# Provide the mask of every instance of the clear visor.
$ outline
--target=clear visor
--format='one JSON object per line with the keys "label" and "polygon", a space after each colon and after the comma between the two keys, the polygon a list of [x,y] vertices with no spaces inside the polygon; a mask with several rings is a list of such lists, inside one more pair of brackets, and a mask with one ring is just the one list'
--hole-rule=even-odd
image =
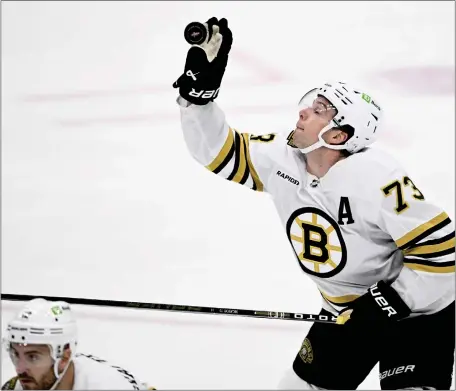
{"label": "clear visor", "polygon": [[[9,355],[14,366],[23,370],[27,368],[49,368],[54,364],[54,360],[51,356],[51,348],[49,345],[49,349],[42,349],[43,345],[21,344],[18,343],[4,342],[5,348]],[[34,346],[40,346],[40,348],[34,348]]]}
{"label": "clear visor", "polygon": [[331,102],[321,95],[318,94],[318,87],[306,93],[299,101],[298,106],[299,111],[306,110],[310,111],[329,123],[337,114],[337,109],[331,103]]}

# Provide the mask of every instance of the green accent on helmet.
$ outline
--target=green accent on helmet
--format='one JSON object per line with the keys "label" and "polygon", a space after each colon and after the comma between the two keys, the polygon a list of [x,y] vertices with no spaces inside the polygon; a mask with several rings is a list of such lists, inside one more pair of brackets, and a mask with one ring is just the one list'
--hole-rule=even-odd
{"label": "green accent on helmet", "polygon": [[52,311],[54,315],[61,315],[63,312],[61,307],[59,306],[55,306],[51,308],[51,312]]}
{"label": "green accent on helmet", "polygon": [[372,102],[371,101],[371,97],[366,94],[363,93],[362,95],[362,99],[366,101],[368,103]]}

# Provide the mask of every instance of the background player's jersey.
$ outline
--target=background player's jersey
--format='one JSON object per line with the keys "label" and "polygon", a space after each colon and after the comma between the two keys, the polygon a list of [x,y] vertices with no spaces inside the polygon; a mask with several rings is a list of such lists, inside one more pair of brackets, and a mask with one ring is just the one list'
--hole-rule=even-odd
{"label": "background player's jersey", "polygon": [[390,156],[374,149],[368,148],[336,163],[323,178],[318,179],[307,172],[305,157],[300,151],[292,146],[290,135],[273,134],[257,136],[239,132],[227,124],[224,114],[215,102],[202,106],[191,105],[179,96],[178,102],[181,108],[181,120],[185,141],[193,157],[211,171],[231,181],[247,186],[253,190],[268,192],[272,198],[300,268],[312,278],[320,290],[325,308],[335,313],[367,291],[369,286],[380,280],[389,281],[412,310],[411,316],[434,313],[445,307],[454,300],[455,240],[454,225],[444,211],[428,202],[401,166]]}
{"label": "background player's jersey", "polygon": [[[73,359],[75,371],[73,390],[147,390],[145,389],[153,390],[154,388],[147,388],[147,384],[142,383],[126,370],[120,367],[111,364],[104,360],[94,356],[77,353]],[[3,385],[2,389],[7,390],[23,390],[22,386],[19,380],[15,377],[10,380]]]}

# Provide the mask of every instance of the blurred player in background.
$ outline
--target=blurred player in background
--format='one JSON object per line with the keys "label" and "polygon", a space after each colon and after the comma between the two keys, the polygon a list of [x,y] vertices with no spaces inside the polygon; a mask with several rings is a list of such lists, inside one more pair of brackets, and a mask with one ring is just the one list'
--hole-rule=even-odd
{"label": "blurred player in background", "polygon": [[91,355],[76,353],[77,341],[77,326],[70,307],[66,302],[50,302],[43,299],[34,299],[26,304],[13,320],[9,322],[6,334],[3,341],[16,370],[17,376],[6,382],[3,386],[3,390],[107,390],[130,390],[153,389],[142,383],[126,370],[120,367],[111,365],[106,361]]}
{"label": "blurred player in background", "polygon": [[[207,22],[207,39],[199,45],[192,45],[187,54],[184,72],[172,86],[180,90],[178,100],[184,139],[193,158],[212,172],[228,180],[271,195],[300,268],[315,282],[322,296],[322,315],[343,315],[341,324],[314,324],[310,329],[290,369],[284,375],[278,387],[285,389],[356,389],[379,361],[381,389],[446,389],[450,388],[454,359],[455,335],[455,280],[455,238],[454,225],[445,211],[428,201],[399,163],[391,156],[369,146],[381,132],[382,110],[380,104],[365,91],[341,82],[325,83],[311,90],[301,99],[295,127],[284,133],[257,135],[239,132],[227,123],[224,113],[214,101],[218,95],[232,43],[232,34],[225,19],[210,18]],[[337,57],[328,59],[337,65]]]}

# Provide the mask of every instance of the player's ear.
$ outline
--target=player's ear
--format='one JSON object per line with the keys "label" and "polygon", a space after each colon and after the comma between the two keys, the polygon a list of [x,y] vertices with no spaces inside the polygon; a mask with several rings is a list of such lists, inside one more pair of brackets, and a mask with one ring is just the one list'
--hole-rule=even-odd
{"label": "player's ear", "polygon": [[328,132],[328,142],[335,145],[342,144],[348,139],[348,135],[343,130],[336,128],[332,129]]}
{"label": "player's ear", "polygon": [[354,134],[354,129],[352,126],[348,125],[342,125],[342,126],[338,128],[343,134],[343,139],[340,139],[344,142],[345,142],[351,138]]}
{"label": "player's ear", "polygon": [[70,347],[69,344],[64,347],[63,353],[58,365],[58,371],[59,373],[63,372],[63,371],[67,365],[71,357],[72,352]]}
{"label": "player's ear", "polygon": [[336,140],[337,144],[342,144],[346,141],[348,140],[348,135],[344,130],[338,129],[334,137],[335,137],[335,142]]}

